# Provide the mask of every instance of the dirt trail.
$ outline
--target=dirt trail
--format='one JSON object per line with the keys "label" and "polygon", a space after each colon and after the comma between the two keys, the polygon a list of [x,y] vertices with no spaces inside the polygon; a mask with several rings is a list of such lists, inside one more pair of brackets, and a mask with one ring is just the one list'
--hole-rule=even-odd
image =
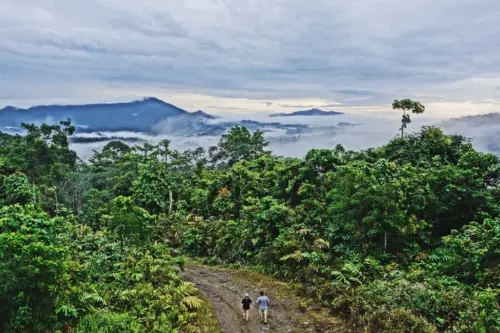
{"label": "dirt trail", "polygon": [[[284,291],[281,287],[285,284],[252,272],[235,270],[221,270],[210,267],[198,265],[187,265],[184,270],[183,277],[197,286],[215,307],[217,319],[224,333],[256,333],[260,332],[285,333],[310,333],[314,332],[333,333],[343,333],[348,332],[339,320],[328,315],[326,309],[316,309],[312,310],[310,306],[306,307],[300,305],[296,296],[290,296],[291,292]],[[249,322],[244,321],[241,305],[241,300],[245,292],[249,293],[254,303],[260,290],[265,290],[270,300],[270,304],[267,325],[260,322],[258,310],[254,307],[250,310],[250,317]]]}

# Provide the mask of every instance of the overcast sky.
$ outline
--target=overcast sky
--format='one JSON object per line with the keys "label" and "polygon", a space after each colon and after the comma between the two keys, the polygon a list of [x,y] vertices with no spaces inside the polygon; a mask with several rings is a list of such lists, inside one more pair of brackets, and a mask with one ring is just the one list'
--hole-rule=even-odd
{"label": "overcast sky", "polygon": [[148,96],[155,96],[189,110],[201,109],[214,113],[231,113],[291,111],[314,107],[351,113],[386,114],[394,98],[415,98],[426,104],[428,116],[457,116],[500,111],[500,0],[494,0],[217,0],[0,0],[0,107],[7,105],[26,106],[37,104],[123,101]]}

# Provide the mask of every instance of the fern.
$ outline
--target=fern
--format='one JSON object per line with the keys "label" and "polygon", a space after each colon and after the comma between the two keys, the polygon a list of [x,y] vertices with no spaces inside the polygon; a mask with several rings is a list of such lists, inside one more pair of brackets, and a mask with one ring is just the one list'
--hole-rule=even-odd
{"label": "fern", "polygon": [[186,296],[188,297],[184,297],[182,301],[185,305],[192,309],[197,309],[201,308],[204,304],[204,302],[199,298],[195,296]]}
{"label": "fern", "polygon": [[58,313],[58,314],[62,312],[65,316],[70,317],[77,317],[78,313],[78,311],[73,305],[68,303],[64,303],[56,309],[56,313]]}
{"label": "fern", "polygon": [[142,279],[144,275],[141,273],[134,273],[131,275],[131,279],[134,281],[138,281],[142,280]]}
{"label": "fern", "polygon": [[330,247],[330,243],[323,239],[319,238],[315,240],[314,244],[317,248],[322,249],[329,249]]}
{"label": "fern", "polygon": [[297,234],[298,232],[298,234],[303,236],[311,233],[312,231],[312,229],[308,228],[303,228],[299,230],[298,230]]}
{"label": "fern", "polygon": [[286,261],[290,259],[291,259],[299,263],[303,261],[306,257],[308,253],[304,253],[299,250],[296,250],[296,251],[290,254],[284,256],[280,258],[280,261]]}
{"label": "fern", "polygon": [[91,293],[85,293],[81,295],[80,300],[83,302],[99,303],[106,304],[105,300],[96,292],[95,291]]}

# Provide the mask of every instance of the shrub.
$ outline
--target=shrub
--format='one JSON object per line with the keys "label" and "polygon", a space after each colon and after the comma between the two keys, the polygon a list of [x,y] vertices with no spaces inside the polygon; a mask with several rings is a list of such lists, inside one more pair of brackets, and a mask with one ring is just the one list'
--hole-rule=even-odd
{"label": "shrub", "polygon": [[122,333],[124,332],[137,333],[141,332],[141,328],[137,318],[125,313],[117,313],[101,311],[81,317],[75,330],[75,333]]}
{"label": "shrub", "polygon": [[379,310],[374,312],[367,318],[368,324],[366,328],[367,332],[400,333],[433,333],[437,332],[437,328],[427,322],[424,318],[416,316],[409,310],[402,308],[396,308],[398,309],[386,310]]}

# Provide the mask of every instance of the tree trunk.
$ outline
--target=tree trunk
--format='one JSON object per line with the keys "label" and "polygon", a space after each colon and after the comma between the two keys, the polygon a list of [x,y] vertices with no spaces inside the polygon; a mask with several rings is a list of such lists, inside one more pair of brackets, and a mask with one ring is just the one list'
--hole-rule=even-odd
{"label": "tree trunk", "polygon": [[169,190],[169,216],[172,212],[173,206],[173,197],[172,190]]}
{"label": "tree trunk", "polygon": [[36,199],[36,189],[34,181],[33,183],[33,200],[35,207],[37,202]]}
{"label": "tree trunk", "polygon": [[54,191],[55,203],[56,213],[60,212],[59,211],[59,206],[57,193],[57,189],[55,186]]}
{"label": "tree trunk", "polygon": [[401,131],[401,138],[404,138],[404,128],[402,124]]}
{"label": "tree trunk", "polygon": [[404,138],[404,125],[405,123],[404,124],[405,109],[403,112],[403,116],[401,130],[401,138]]}
{"label": "tree trunk", "polygon": [[120,239],[120,257],[123,258],[123,254],[124,242],[124,238],[123,234],[121,234]]}

